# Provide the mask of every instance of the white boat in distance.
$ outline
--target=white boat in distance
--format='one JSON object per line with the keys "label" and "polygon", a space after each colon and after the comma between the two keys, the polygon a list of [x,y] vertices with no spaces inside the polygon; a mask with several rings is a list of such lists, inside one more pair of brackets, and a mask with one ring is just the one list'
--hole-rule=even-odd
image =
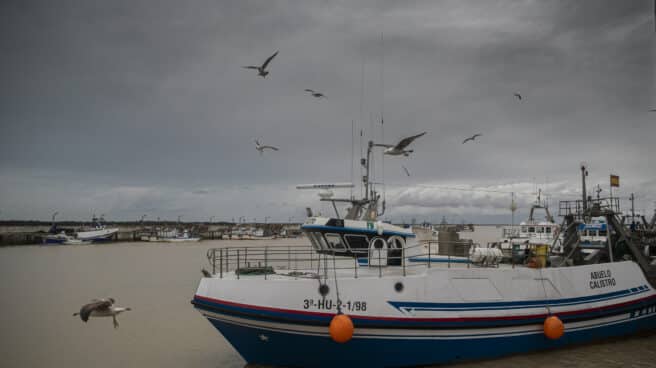
{"label": "white boat in distance", "polygon": [[197,242],[201,240],[201,238],[196,236],[192,236],[189,231],[185,229],[182,233],[182,234],[179,233],[172,237],[165,237],[159,238],[159,241],[164,242]]}
{"label": "white boat in distance", "polygon": [[99,242],[111,240],[112,238],[119,230],[118,228],[108,228],[103,224],[104,220],[104,217],[96,218],[95,215],[92,219],[94,226],[92,229],[76,231],[75,238],[81,241],[95,242]]}
{"label": "white boat in distance", "polygon": [[155,235],[146,236],[142,237],[142,240],[152,242],[197,242],[201,240],[201,238],[196,236],[192,236],[189,231],[185,229],[181,234],[176,228],[172,230],[161,230],[156,232]]}

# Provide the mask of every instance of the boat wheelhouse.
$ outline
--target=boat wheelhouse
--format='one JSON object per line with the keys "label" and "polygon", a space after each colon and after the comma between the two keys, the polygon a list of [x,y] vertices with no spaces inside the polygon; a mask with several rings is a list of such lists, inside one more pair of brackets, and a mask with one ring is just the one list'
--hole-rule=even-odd
{"label": "boat wheelhouse", "polygon": [[[521,262],[525,261],[526,255],[529,251],[537,247],[547,245],[551,246],[554,240],[558,238],[560,231],[560,225],[555,223],[546,202],[542,202],[539,191],[536,201],[531,205],[528,218],[517,226],[512,226],[508,228],[503,228],[502,237],[498,243],[505,257],[508,259],[512,258],[513,262]],[[544,213],[544,219],[539,222],[536,218],[536,210],[542,210]]]}
{"label": "boat wheelhouse", "polygon": [[597,249],[607,247],[608,230],[608,226],[604,218],[596,218],[588,223],[581,223],[578,227],[580,242],[580,246],[584,248],[590,248]]}

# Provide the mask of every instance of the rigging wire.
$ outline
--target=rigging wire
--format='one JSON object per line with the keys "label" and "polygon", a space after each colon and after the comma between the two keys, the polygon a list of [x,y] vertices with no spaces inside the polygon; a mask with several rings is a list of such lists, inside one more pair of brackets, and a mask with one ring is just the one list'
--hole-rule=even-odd
{"label": "rigging wire", "polygon": [[[381,104],[380,108],[381,120],[381,143],[384,144],[385,143],[384,134],[384,103],[385,99],[384,90],[384,45],[383,32],[381,32],[381,67],[380,71],[381,93]],[[383,203],[385,203],[386,197],[385,172],[385,160],[384,153],[385,152],[381,151],[382,178],[383,196]]]}
{"label": "rigging wire", "polygon": [[338,314],[342,314],[341,305],[341,301],[339,293],[338,281],[337,280],[336,261],[335,259],[336,257],[333,252],[333,270],[334,276],[335,286],[337,301],[337,308]]}
{"label": "rigging wire", "polygon": [[[364,79],[365,65],[364,52],[363,54],[361,64],[361,72],[360,99],[359,114],[360,134],[360,138],[359,142],[360,146],[360,158],[364,157],[363,156],[363,131],[362,129],[364,116],[363,115],[363,110],[364,90],[365,86]],[[360,180],[363,176],[363,165],[359,163],[360,173]],[[360,183],[360,196],[363,197],[364,184]]]}
{"label": "rigging wire", "polygon": [[[352,120],[351,133],[351,154],[350,161],[351,165],[350,170],[350,180],[353,185],[354,179],[354,156],[355,134],[355,124],[354,120]],[[353,188],[351,185],[350,192],[350,197],[353,198]]]}

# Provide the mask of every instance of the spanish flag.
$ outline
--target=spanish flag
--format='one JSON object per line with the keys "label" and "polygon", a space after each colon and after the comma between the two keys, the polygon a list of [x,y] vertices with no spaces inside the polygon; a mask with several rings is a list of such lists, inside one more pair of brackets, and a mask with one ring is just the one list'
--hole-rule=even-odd
{"label": "spanish flag", "polygon": [[620,179],[618,175],[612,175],[611,173],[610,178],[610,186],[613,187],[619,187],[620,185]]}

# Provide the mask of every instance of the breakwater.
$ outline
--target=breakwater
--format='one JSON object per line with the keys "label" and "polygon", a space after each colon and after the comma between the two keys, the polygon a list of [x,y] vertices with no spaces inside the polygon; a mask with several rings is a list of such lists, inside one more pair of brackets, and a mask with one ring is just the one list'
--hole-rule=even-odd
{"label": "breakwater", "polygon": [[[175,229],[181,231],[186,230],[204,239],[225,239],[240,238],[253,229],[261,229],[263,233],[277,236],[282,235],[296,235],[300,229],[300,224],[286,223],[248,223],[236,224],[232,223],[182,222],[165,222],[105,222],[104,225],[108,228],[119,228],[118,232],[114,234],[110,241],[120,241],[124,242],[139,241],[143,238],[160,231]],[[0,226],[0,245],[5,246],[42,244],[46,236],[50,234],[52,226],[50,222],[28,221],[1,221]],[[57,233],[62,232],[73,236],[78,230],[92,227],[89,222],[81,222],[63,221],[57,223]]]}

